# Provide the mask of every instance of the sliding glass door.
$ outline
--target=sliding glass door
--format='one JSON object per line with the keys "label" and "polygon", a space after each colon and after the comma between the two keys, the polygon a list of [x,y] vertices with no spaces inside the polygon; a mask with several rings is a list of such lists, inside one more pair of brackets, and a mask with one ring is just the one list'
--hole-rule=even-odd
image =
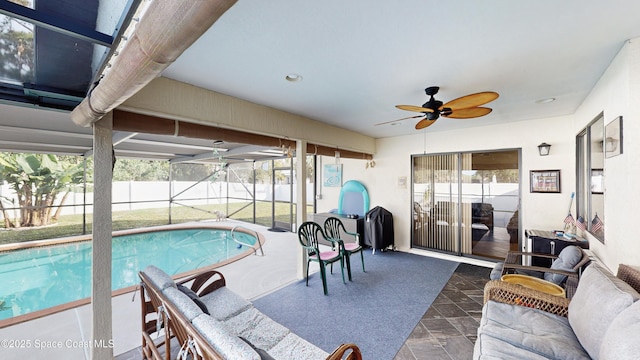
{"label": "sliding glass door", "polygon": [[519,150],[514,150],[476,153],[456,153],[429,155],[417,155],[412,157],[413,168],[412,181],[413,197],[412,246],[458,254],[467,254],[495,258],[503,258],[510,249],[517,250],[519,243],[518,210],[519,202]]}

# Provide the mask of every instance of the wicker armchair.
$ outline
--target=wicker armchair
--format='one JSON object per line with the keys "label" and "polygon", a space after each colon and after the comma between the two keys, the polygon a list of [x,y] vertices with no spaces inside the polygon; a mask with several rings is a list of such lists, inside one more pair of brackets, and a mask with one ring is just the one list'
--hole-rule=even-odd
{"label": "wicker armchair", "polygon": [[[491,300],[503,303],[525,306],[539,309],[554,314],[567,317],[570,299],[551,295],[519,285],[497,280],[491,280],[485,285],[484,292],[484,302]],[[627,283],[637,291],[640,292],[640,269],[626,265],[620,263],[617,274],[617,277]]]}
{"label": "wicker armchair", "polygon": [[575,293],[581,273],[584,268],[590,261],[588,254],[581,248],[582,256],[579,262],[573,267],[573,271],[568,271],[537,266],[529,265],[522,265],[524,261],[528,256],[530,259],[537,258],[546,258],[554,260],[559,257],[555,255],[531,253],[527,252],[520,252],[512,251],[508,253],[502,266],[502,275],[516,273],[525,273],[529,272],[550,273],[567,276],[567,281],[563,284],[568,298],[572,298]]}

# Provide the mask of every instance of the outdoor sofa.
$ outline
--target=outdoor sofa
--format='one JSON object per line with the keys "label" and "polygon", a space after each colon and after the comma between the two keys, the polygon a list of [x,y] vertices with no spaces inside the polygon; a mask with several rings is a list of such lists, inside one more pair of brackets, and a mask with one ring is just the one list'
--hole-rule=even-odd
{"label": "outdoor sofa", "polygon": [[475,344],[473,359],[614,359],[618,360],[637,359],[640,352],[640,300],[640,270],[624,265],[619,266],[617,277],[597,262],[593,262],[584,270],[575,294],[572,299],[550,295],[514,284],[496,280],[488,281],[484,289],[485,302]]}
{"label": "outdoor sofa", "polygon": [[213,270],[200,273],[176,282],[162,270],[154,266],[149,266],[139,273],[142,310],[142,343],[143,359],[163,360],[161,349],[164,345],[164,359],[168,360],[172,358],[171,339],[175,337],[180,348],[178,354],[180,358],[187,353],[194,359],[331,359],[361,360],[360,349],[354,344],[343,344],[330,354],[303,339],[259,311],[248,301],[228,289],[223,274]]}

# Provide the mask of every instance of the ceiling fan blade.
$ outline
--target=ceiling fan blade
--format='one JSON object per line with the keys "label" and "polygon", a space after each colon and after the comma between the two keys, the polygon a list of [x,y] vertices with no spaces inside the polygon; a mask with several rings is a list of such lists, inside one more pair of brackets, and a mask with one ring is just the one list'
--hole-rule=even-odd
{"label": "ceiling fan blade", "polygon": [[457,110],[453,110],[450,114],[443,114],[442,116],[449,118],[455,118],[460,119],[480,117],[489,114],[492,110],[491,108],[483,107],[472,107],[470,108],[466,108]]}
{"label": "ceiling fan blade", "polygon": [[418,130],[423,129],[431,125],[437,121],[438,120],[429,120],[425,118],[426,119],[424,119],[420,121],[415,125],[415,129]]}
{"label": "ceiling fan blade", "polygon": [[418,106],[410,105],[396,105],[396,108],[403,110],[411,111],[416,112],[429,113],[435,111],[432,109],[426,108]]}
{"label": "ceiling fan blade", "polygon": [[450,101],[444,104],[441,108],[449,108],[455,111],[460,109],[464,109],[468,108],[477,107],[492,101],[499,97],[498,93],[494,92],[479,92],[481,93],[470,94]]}
{"label": "ceiling fan blade", "polygon": [[389,124],[401,121],[408,119],[410,119],[424,117],[424,115],[417,115],[408,117],[398,119],[391,121],[384,122],[375,124],[374,126]]}

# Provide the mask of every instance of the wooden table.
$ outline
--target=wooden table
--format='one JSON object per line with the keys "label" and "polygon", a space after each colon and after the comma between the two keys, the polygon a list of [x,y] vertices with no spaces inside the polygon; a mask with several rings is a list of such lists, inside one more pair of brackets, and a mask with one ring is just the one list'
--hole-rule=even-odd
{"label": "wooden table", "polygon": [[543,292],[555,296],[566,297],[565,290],[561,287],[551,282],[545,280],[530,276],[519,274],[506,274],[501,277],[501,280],[507,282],[520,285],[525,287]]}

